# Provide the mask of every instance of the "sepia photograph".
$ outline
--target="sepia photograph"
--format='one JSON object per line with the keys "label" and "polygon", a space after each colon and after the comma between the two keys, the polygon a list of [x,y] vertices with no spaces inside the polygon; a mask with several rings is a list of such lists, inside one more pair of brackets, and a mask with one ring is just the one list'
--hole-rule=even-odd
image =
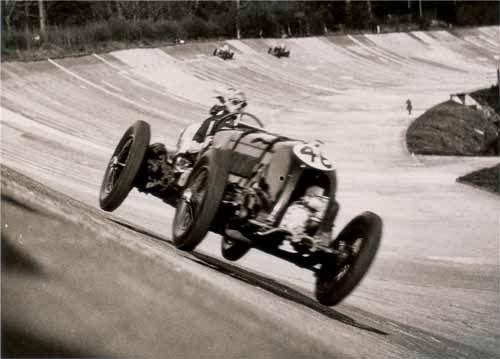
{"label": "sepia photograph", "polygon": [[500,356],[500,1],[348,0],[324,1],[263,0],[99,1],[1,0],[1,118],[0,122],[1,200],[1,358],[184,358],[487,359]]}

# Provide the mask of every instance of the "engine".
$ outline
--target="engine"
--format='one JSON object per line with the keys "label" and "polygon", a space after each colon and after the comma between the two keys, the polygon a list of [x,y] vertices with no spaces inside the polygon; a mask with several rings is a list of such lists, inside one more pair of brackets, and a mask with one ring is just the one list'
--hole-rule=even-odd
{"label": "engine", "polygon": [[329,198],[323,195],[324,189],[318,186],[311,186],[306,191],[304,195],[289,205],[280,223],[280,227],[289,231],[296,237],[303,235],[313,236],[318,228],[322,220],[329,202]]}
{"label": "engine", "polygon": [[150,190],[156,187],[168,187],[173,177],[173,168],[168,161],[168,153],[164,144],[156,143],[149,146],[146,155],[145,177],[142,182],[144,182],[142,187],[146,190]]}
{"label": "engine", "polygon": [[222,203],[231,204],[235,209],[236,216],[241,220],[255,218],[260,210],[270,210],[271,204],[269,197],[266,191],[262,189],[262,186],[257,185],[244,188],[234,184],[230,186],[226,192],[226,196]]}

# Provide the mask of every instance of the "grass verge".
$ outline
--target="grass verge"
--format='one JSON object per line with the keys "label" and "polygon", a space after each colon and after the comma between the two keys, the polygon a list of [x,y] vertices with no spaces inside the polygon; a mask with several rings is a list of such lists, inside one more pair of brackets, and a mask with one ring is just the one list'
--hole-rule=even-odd
{"label": "grass verge", "polygon": [[35,30],[18,31],[20,30],[2,31],[2,61],[10,61],[17,60],[26,61],[73,56],[80,56],[96,52],[100,53],[136,47],[160,47],[174,44],[176,39],[185,39],[196,40],[201,38],[206,39],[214,39],[227,34],[214,20],[203,20],[187,16],[179,20],[162,20],[154,21],[143,19],[131,21],[115,18],[105,21],[92,22],[79,26],[60,27],[56,26],[48,27],[45,39]]}
{"label": "grass verge", "polygon": [[497,85],[488,88],[479,90],[474,92],[470,94],[476,101],[482,105],[487,105],[491,107],[497,114],[500,114],[499,90],[499,86]]}
{"label": "grass verge", "polygon": [[[406,135],[407,145],[410,152],[425,155],[485,156],[497,155],[500,153],[499,120],[500,106],[497,85],[470,93],[470,96],[484,108],[489,107],[488,111],[482,111],[450,101],[446,101],[431,108],[414,121],[409,127]],[[458,182],[468,184],[495,193],[500,193],[500,164],[490,168],[484,168],[457,178]]]}
{"label": "grass verge", "polygon": [[495,193],[500,194],[500,164],[493,167],[488,168],[484,168],[465,175],[458,178],[457,181],[463,183],[471,185]]}
{"label": "grass verge", "polygon": [[413,122],[408,129],[406,136],[407,144],[409,151],[416,154],[429,155],[479,156],[484,155],[495,155],[496,151],[493,141],[497,138],[497,129],[493,121],[480,111],[454,102],[450,100],[437,105],[428,110]]}

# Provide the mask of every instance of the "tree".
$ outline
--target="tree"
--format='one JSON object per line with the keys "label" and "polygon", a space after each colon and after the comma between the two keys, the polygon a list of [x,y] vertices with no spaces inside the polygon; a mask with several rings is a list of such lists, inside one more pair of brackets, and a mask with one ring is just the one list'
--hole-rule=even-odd
{"label": "tree", "polygon": [[45,40],[46,36],[46,14],[45,5],[43,0],[38,0],[39,19],[40,27],[40,33],[41,35]]}
{"label": "tree", "polygon": [[240,17],[241,35],[247,37],[258,37],[261,30],[267,34],[272,32],[273,26],[272,5],[270,2],[258,1],[240,1]]}
{"label": "tree", "polygon": [[6,1],[1,1],[2,24],[4,26],[5,26],[8,32],[11,28],[11,20],[15,10],[16,10],[16,5],[18,2],[13,0],[10,0]]}
{"label": "tree", "polygon": [[292,22],[295,21],[293,14],[293,8],[290,7],[289,1],[277,1],[272,3],[272,8],[273,28],[273,32],[275,36],[279,36],[283,33],[287,33],[289,37],[292,36],[291,25]]}
{"label": "tree", "polygon": [[236,0],[236,33],[237,39],[240,39],[241,37],[240,24],[240,0]]}
{"label": "tree", "polygon": [[348,28],[355,29],[367,29],[370,22],[370,16],[371,8],[369,11],[368,5],[366,1],[346,1],[346,24]]}

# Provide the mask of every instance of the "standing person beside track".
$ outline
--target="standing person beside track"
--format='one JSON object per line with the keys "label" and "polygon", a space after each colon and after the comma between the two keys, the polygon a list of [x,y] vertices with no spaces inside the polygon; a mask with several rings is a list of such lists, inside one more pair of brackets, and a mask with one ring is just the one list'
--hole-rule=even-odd
{"label": "standing person beside track", "polygon": [[413,106],[412,108],[412,103],[410,99],[407,99],[406,104],[406,108],[408,112],[409,115],[411,115],[412,110]]}

